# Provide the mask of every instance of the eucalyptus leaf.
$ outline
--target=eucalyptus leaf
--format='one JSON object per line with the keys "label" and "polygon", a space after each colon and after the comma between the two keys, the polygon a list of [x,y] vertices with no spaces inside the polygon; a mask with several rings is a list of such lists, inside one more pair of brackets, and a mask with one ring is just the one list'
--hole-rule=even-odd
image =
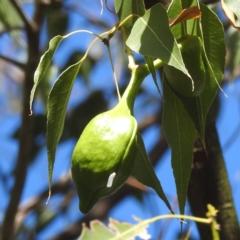
{"label": "eucalyptus leaf", "polygon": [[156,4],[150,9],[141,17],[136,21],[133,27],[130,35],[126,43],[131,49],[145,56],[150,56],[161,59],[164,62],[178,69],[190,77],[186,69],[182,58],[181,53],[173,36],[169,28],[169,23],[168,16],[165,9],[163,8],[162,4]]}
{"label": "eucalyptus leaf", "polygon": [[74,81],[83,61],[80,61],[73,65],[72,65],[61,74],[54,84],[50,92],[48,100],[47,109],[48,110],[47,117],[47,140],[48,160],[48,164],[49,186],[49,190],[50,190],[52,182],[53,167],[54,165],[57,146],[62,133],[65,117],[68,102],[70,95],[74,82]]}
{"label": "eucalyptus leaf", "polygon": [[50,65],[52,58],[56,50],[63,39],[65,37],[61,36],[55,36],[49,43],[49,47],[48,49],[41,58],[37,68],[34,75],[34,85],[31,91],[30,100],[30,110],[32,113],[32,106],[33,100],[35,93],[36,89],[38,85],[42,79],[47,70]]}
{"label": "eucalyptus leaf", "polygon": [[178,200],[180,209],[180,213],[183,214],[186,201],[188,183],[190,175],[193,156],[193,148],[195,140],[196,134],[195,126],[193,121],[191,117],[185,108],[181,100],[176,93],[172,90],[166,80],[163,76],[163,94],[164,98],[163,113],[163,127],[166,137],[167,141],[171,148],[171,159],[172,165],[177,191]]}
{"label": "eucalyptus leaf", "polygon": [[171,212],[173,213],[173,211],[163,190],[160,182],[155,173],[153,166],[152,166],[147,154],[142,137],[141,136],[139,132],[137,135],[137,153],[135,158],[134,165],[131,175],[137,179],[140,182],[145,185],[154,189],[158,195],[164,202]]}

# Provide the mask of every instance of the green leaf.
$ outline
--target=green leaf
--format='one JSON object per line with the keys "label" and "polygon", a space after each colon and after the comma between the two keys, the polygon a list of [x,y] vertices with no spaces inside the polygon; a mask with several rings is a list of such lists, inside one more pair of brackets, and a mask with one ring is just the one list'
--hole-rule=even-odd
{"label": "green leaf", "polygon": [[[120,23],[121,22],[128,16],[132,14],[135,14],[139,16],[143,16],[146,11],[145,10],[144,1],[142,0],[131,0],[133,1],[128,0],[124,0],[118,1],[120,0],[115,0],[115,9],[118,15],[119,19]],[[153,78],[155,84],[161,96],[159,85],[158,87],[155,70],[153,63],[154,59],[150,56],[144,56],[146,62],[149,68]],[[123,25],[125,29],[125,34],[128,36],[130,33],[135,22],[136,22],[137,18],[138,17],[134,16],[124,24]]]}
{"label": "green leaf", "polygon": [[[128,16],[133,15],[143,16],[145,12],[144,0],[115,0],[115,10],[118,16],[119,20],[119,22],[121,22],[128,17]],[[132,16],[132,17],[122,25],[124,26],[126,33],[127,31],[127,35],[129,35],[134,24],[137,19],[137,16]]]}
{"label": "green leaf", "polygon": [[131,175],[134,177],[140,182],[145,185],[154,189],[158,195],[164,202],[171,212],[173,213],[172,209],[167,199],[163,190],[160,182],[156,175],[153,167],[149,159],[141,136],[138,132],[137,139],[137,146],[138,148],[134,163],[134,166]]}
{"label": "green leaf", "polygon": [[[129,223],[125,222],[120,222],[114,219],[110,218],[108,227],[98,220],[91,221],[90,224],[90,229],[83,225],[83,227],[81,235],[78,240],[91,240],[95,239],[102,240],[106,240],[115,239],[115,237],[120,240],[133,239],[131,238],[136,239],[134,238],[142,234],[147,235],[146,227],[148,227],[148,224],[141,224],[141,226],[133,225]],[[123,237],[120,236],[123,234]]]}
{"label": "green leaf", "polygon": [[224,71],[225,54],[224,33],[222,25],[220,21],[216,15],[207,7],[205,5],[201,4],[202,15],[200,25],[200,35],[203,39],[204,51],[205,56],[206,76],[206,80],[205,87],[201,95],[195,98],[187,98],[183,96],[179,97],[183,104],[186,110],[189,114],[194,122],[196,128],[198,132],[204,146],[205,146],[205,130],[206,116],[211,105],[215,97],[220,85]]}
{"label": "green leaf", "polygon": [[200,4],[200,8],[202,12],[201,23],[202,28],[203,40],[205,51],[208,63],[206,81],[205,89],[199,97],[201,102],[203,114],[206,115],[218,90],[223,77],[225,61],[226,49],[225,51],[224,30],[222,24],[216,14],[203,4]]}
{"label": "green leaf", "polygon": [[178,200],[180,209],[180,213],[183,214],[186,201],[187,189],[191,170],[191,166],[193,157],[193,149],[196,133],[194,122],[189,114],[186,110],[181,100],[170,87],[164,76],[163,81],[163,93],[164,97],[163,116],[163,127],[166,137],[167,141],[171,148],[171,159],[172,165],[177,191]]}
{"label": "green leaf", "polygon": [[83,226],[82,232],[78,240],[82,240],[105,239],[107,240],[110,239],[115,236],[111,229],[107,228],[103,223],[98,220],[95,220],[90,222],[90,229],[84,225]]}
{"label": "green leaf", "polygon": [[126,43],[131,49],[145,56],[150,56],[161,59],[161,60],[169,65],[173,66],[181,71],[190,77],[186,69],[182,59],[181,53],[173,36],[169,28],[169,24],[168,17],[166,11],[161,4],[156,4],[141,17],[136,21],[133,27],[130,35]]}
{"label": "green leaf", "polygon": [[146,62],[151,73],[153,80],[158,91],[161,96],[161,92],[159,86],[157,82],[156,74],[154,65],[153,61],[154,63],[154,58],[150,56],[144,56]]}
{"label": "green leaf", "polygon": [[[169,7],[167,13],[168,11],[168,15],[169,19],[174,19],[178,17],[182,10],[182,1],[180,0],[174,0],[176,1],[172,1],[171,5]],[[181,31],[182,33],[182,24],[177,24],[173,26],[172,25],[171,30],[173,34],[176,39],[180,38],[182,36]]]}
{"label": "green leaf", "polygon": [[21,18],[15,9],[12,5],[12,3],[8,0],[1,0],[0,5],[1,5],[0,9],[0,13],[1,19],[0,24],[3,24],[5,28],[9,28],[11,29],[12,27],[17,28],[15,27],[20,26],[24,23],[23,22]]}
{"label": "green leaf", "polygon": [[67,106],[71,91],[77,74],[82,64],[82,60],[71,66],[62,73],[56,81],[51,90],[49,95],[47,107],[48,112],[47,117],[47,140],[48,160],[48,164],[49,186],[49,192],[51,192],[52,176],[55,159],[56,148],[62,133]]}
{"label": "green leaf", "polygon": [[55,36],[49,43],[49,47],[48,49],[41,58],[37,68],[34,75],[34,85],[31,91],[30,100],[30,110],[32,114],[32,105],[35,92],[38,85],[42,79],[48,68],[51,62],[53,56],[56,50],[61,42],[64,38],[63,36]]}

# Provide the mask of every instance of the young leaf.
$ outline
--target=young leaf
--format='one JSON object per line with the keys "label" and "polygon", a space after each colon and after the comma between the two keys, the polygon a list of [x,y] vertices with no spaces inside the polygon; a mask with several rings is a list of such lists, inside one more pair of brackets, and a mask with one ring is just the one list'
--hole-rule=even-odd
{"label": "young leaf", "polygon": [[32,104],[35,92],[38,85],[42,79],[42,78],[46,72],[51,62],[53,56],[60,43],[63,39],[65,37],[61,36],[55,36],[49,43],[49,47],[48,49],[41,58],[37,68],[34,75],[34,85],[31,91],[30,100],[30,110],[32,114]]}
{"label": "young leaf", "polygon": [[193,157],[193,148],[196,135],[196,132],[194,123],[188,112],[186,110],[182,102],[172,89],[170,88],[164,76],[163,81],[163,93],[164,97],[163,116],[163,127],[166,137],[167,141],[170,146],[172,151],[171,155],[171,159],[174,176],[177,190],[178,202],[179,200],[180,213],[183,214],[186,201],[187,189],[191,170],[191,166]]}
{"label": "young leaf", "polygon": [[62,73],[56,81],[51,90],[49,95],[47,107],[48,112],[47,117],[47,140],[48,160],[48,164],[49,186],[49,197],[51,193],[51,189],[53,168],[55,160],[55,156],[57,145],[62,133],[67,106],[69,98],[75,78],[82,64],[82,60],[71,66]]}
{"label": "young leaf", "polygon": [[173,213],[172,209],[167,199],[163,190],[160,182],[156,175],[152,165],[149,159],[141,136],[138,132],[137,138],[137,142],[138,148],[134,163],[134,166],[131,175],[137,179],[140,182],[145,185],[154,189],[158,195],[164,202],[171,212]]}
{"label": "young leaf", "polygon": [[176,42],[169,28],[169,24],[168,17],[166,11],[161,4],[156,4],[141,17],[136,21],[133,27],[130,35],[126,43],[131,49],[145,56],[150,56],[161,59],[164,62],[178,69],[187,75],[191,78],[187,71],[183,62],[181,54]]}

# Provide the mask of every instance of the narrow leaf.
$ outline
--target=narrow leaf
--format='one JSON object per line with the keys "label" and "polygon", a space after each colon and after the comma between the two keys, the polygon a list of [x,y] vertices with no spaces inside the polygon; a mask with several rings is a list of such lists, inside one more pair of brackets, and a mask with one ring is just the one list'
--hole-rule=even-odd
{"label": "narrow leaf", "polygon": [[34,85],[31,91],[30,100],[30,111],[32,115],[32,105],[35,92],[38,85],[42,79],[42,78],[46,72],[51,62],[53,56],[60,43],[63,39],[65,37],[61,36],[55,36],[49,43],[49,47],[48,49],[41,58],[37,68],[34,75]]}
{"label": "narrow leaf", "polygon": [[75,64],[71,66],[62,73],[56,81],[51,90],[49,95],[47,107],[48,112],[47,117],[47,140],[48,160],[48,164],[49,186],[49,197],[51,193],[52,176],[53,172],[53,168],[55,160],[55,156],[57,145],[62,133],[67,106],[70,95],[73,85],[76,76],[81,66],[82,62],[81,60]]}
{"label": "narrow leaf", "polygon": [[176,42],[169,28],[168,16],[165,9],[163,8],[162,4],[156,4],[141,17],[136,21],[133,27],[130,35],[126,43],[131,49],[145,56],[150,56],[161,59],[161,60],[169,65],[173,66],[181,71],[190,77],[187,71],[183,62],[181,54]]}
{"label": "narrow leaf", "polygon": [[196,133],[194,123],[191,117],[185,108],[182,102],[179,98],[173,91],[168,84],[166,79],[164,77],[163,82],[163,93],[164,97],[163,116],[163,127],[166,137],[167,141],[171,148],[171,159],[173,171],[174,176],[177,190],[178,202],[179,200],[180,213],[183,214],[186,201],[187,189],[191,170],[191,166],[193,157],[193,149]]}
{"label": "narrow leaf", "polygon": [[154,189],[158,195],[164,202],[171,212],[173,213],[173,212],[169,203],[162,188],[161,184],[155,173],[155,172],[148,157],[141,135],[138,132],[137,139],[137,144],[138,149],[134,164],[134,166],[131,175],[137,179],[140,182],[145,185]]}
{"label": "narrow leaf", "polygon": [[225,49],[224,30],[221,22],[215,13],[211,11],[208,7],[203,4],[200,4],[200,8],[202,12],[201,22],[203,38],[204,47],[207,60],[209,64],[206,69],[207,70],[206,83],[205,88],[203,92],[200,96],[204,115],[206,115],[219,88],[220,83],[221,83],[224,71],[226,50]]}

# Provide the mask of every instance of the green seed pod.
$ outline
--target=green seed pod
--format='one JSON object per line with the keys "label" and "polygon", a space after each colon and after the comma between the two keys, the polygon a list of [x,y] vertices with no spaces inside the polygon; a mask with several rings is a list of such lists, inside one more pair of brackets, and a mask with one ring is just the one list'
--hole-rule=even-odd
{"label": "green seed pod", "polygon": [[96,203],[101,198],[109,196],[118,190],[124,183],[130,175],[133,167],[136,151],[137,122],[134,117],[132,117],[125,103],[121,102],[113,109],[104,113],[100,114],[91,120],[82,133],[75,147],[72,157],[72,165],[71,163],[72,176],[75,183],[80,200],[80,210],[84,213],[88,212]]}
{"label": "green seed pod", "polygon": [[[165,65],[164,68],[165,75],[169,83],[173,90],[182,95],[188,97],[195,97],[201,94],[204,89],[205,83],[205,68],[203,60],[203,55],[202,42],[200,38],[196,36],[188,35],[183,37],[178,40],[178,44],[182,44],[182,55],[185,66],[192,78],[192,80],[186,75],[181,71],[169,65]],[[192,82],[193,79],[193,84]],[[193,85],[194,82],[194,87]]]}

